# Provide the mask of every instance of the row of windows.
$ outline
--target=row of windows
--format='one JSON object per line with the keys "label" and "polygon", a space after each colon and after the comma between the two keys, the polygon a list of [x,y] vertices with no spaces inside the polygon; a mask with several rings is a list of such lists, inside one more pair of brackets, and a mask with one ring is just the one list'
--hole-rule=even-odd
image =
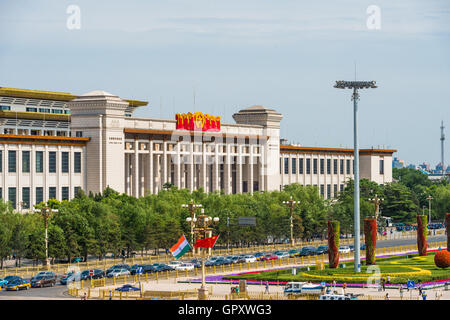
{"label": "row of windows", "polygon": [[44,108],[26,107],[26,111],[29,112],[37,112],[46,113],[63,114],[70,114],[70,110],[66,109],[56,109]]}
{"label": "row of windows", "polygon": [[[331,184],[327,184],[326,187],[327,199],[330,199],[331,197]],[[337,197],[338,193],[338,186],[339,185],[335,184],[333,186],[333,193],[334,197]],[[325,186],[326,185],[322,184],[320,186],[320,193],[323,197],[325,194]],[[339,192],[342,192],[344,189],[344,184],[340,184],[339,187]]]}
{"label": "row of windows", "polygon": [[[17,151],[13,150],[8,150],[8,172],[13,173],[17,172]],[[37,173],[42,173],[44,168],[44,151],[35,151],[35,168]],[[29,173],[31,165],[30,164],[30,151],[22,151],[22,173]],[[56,151],[48,151],[48,166],[49,173],[56,173]],[[61,152],[61,173],[69,173],[69,152]],[[81,173],[81,152],[74,152],[74,173]],[[0,172],[3,172],[3,150],[0,150]]]}
{"label": "row of windows", "polygon": [[[30,187],[22,187],[22,199],[20,205],[22,209],[30,209]],[[17,196],[16,187],[8,187],[8,201],[10,201],[14,209],[17,209]],[[38,204],[44,201],[44,193],[43,187],[36,187],[35,192],[35,203]],[[61,200],[69,200],[69,187],[61,187]],[[49,187],[49,199],[57,199],[57,187]],[[74,187],[74,194],[75,196],[82,187]],[[0,187],[0,200],[2,197],[3,191]]]}
{"label": "row of windows", "polygon": [[[352,166],[349,158],[345,162],[344,159],[340,159],[338,168],[338,159],[333,159],[333,167],[332,164],[331,159],[327,159],[325,167],[325,159],[320,159],[320,168],[318,165],[318,159],[313,159],[312,168],[312,173],[317,175],[320,169],[320,174],[324,174],[326,169],[327,174],[331,174],[332,171],[334,174],[338,174],[338,170],[340,174],[350,174],[355,172],[351,169],[354,167],[354,161]],[[301,158],[291,158],[291,172],[289,172],[289,158],[285,157],[284,160],[284,174],[297,174],[297,159],[298,161],[298,174],[304,174],[306,170],[306,174],[311,174],[311,159],[309,158],[305,159]],[[305,165],[305,161],[306,163],[306,168]]]}

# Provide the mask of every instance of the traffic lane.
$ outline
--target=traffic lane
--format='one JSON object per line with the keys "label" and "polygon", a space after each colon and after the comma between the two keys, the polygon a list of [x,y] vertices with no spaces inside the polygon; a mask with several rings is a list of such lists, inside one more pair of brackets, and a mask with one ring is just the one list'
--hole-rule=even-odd
{"label": "traffic lane", "polygon": [[61,285],[53,287],[35,288],[31,288],[27,290],[24,289],[19,291],[6,291],[6,289],[2,289],[0,292],[0,300],[5,300],[40,299],[67,299],[71,297],[67,295],[68,288],[64,285]]}
{"label": "traffic lane", "polygon": [[[385,240],[377,241],[377,248],[400,246],[406,245],[417,244],[417,240],[413,238],[414,239],[401,239]],[[427,243],[448,241],[446,235],[439,235],[437,236],[428,236],[427,239]],[[363,241],[360,243],[364,243]]]}

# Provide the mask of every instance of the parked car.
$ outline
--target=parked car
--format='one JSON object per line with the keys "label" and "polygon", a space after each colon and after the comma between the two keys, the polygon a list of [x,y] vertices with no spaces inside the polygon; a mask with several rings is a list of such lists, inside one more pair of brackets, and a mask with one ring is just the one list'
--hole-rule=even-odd
{"label": "parked car", "polygon": [[19,277],[17,280],[17,278],[7,283],[5,287],[7,291],[9,291],[13,290],[14,291],[18,291],[23,289],[27,290],[32,287],[31,286],[30,282]]}
{"label": "parked car", "polygon": [[2,288],[6,285],[8,281],[2,278],[0,278],[0,288]]}
{"label": "parked car", "polygon": [[[105,277],[105,271],[99,269],[89,269],[81,272],[80,279],[83,280],[100,279]],[[94,270],[94,274],[92,276],[89,274],[90,270]]]}
{"label": "parked car", "polygon": [[3,278],[4,282],[5,280],[6,282],[5,287],[6,285],[6,284],[12,282],[12,281],[17,279],[21,279],[21,277],[14,275],[9,275],[11,276],[7,276]]}
{"label": "parked car", "polygon": [[327,254],[328,252],[328,245],[322,245],[318,247],[317,246],[316,254]]}
{"label": "parked car", "polygon": [[278,259],[278,256],[274,254],[270,253],[266,254],[259,260],[264,261],[273,260]]}
{"label": "parked car", "polygon": [[55,272],[53,271],[42,271],[38,273],[34,276],[36,277],[37,276],[51,276],[55,278],[55,280],[57,276]]}
{"label": "parked car", "polygon": [[168,263],[168,267],[169,266],[175,269],[176,269],[176,267],[184,263],[180,261],[171,261]]}
{"label": "parked car", "polygon": [[219,266],[220,265],[226,265],[234,263],[231,261],[233,260],[227,259],[223,257],[223,258],[216,259],[213,263],[213,265]]}
{"label": "parked car", "polygon": [[54,276],[50,275],[40,275],[32,278],[30,282],[32,288],[33,287],[39,287],[41,288],[45,286],[51,286],[53,287],[56,283],[56,279]]}
{"label": "parked car", "polygon": [[120,269],[125,269],[129,271],[131,271],[131,269],[130,265],[126,264],[116,264],[118,265],[114,265],[107,269],[105,272],[107,274],[113,270]]}
{"label": "parked car", "polygon": [[254,254],[253,254],[257,260],[261,260],[261,258],[266,254],[262,252],[258,252]]}
{"label": "parked car", "polygon": [[124,268],[121,269],[117,268],[119,269],[114,269],[107,274],[107,277],[118,277],[126,275],[130,275],[130,271]]}
{"label": "parked car", "polygon": [[306,246],[308,247],[303,247],[300,252],[300,256],[311,256],[316,254],[317,250],[315,247],[311,246]]}
{"label": "parked car", "polygon": [[200,259],[194,259],[196,258],[192,259],[189,261],[188,262],[194,265],[195,268],[201,268],[201,264],[202,264]]}
{"label": "parked car", "polygon": [[243,257],[245,263],[251,263],[256,262],[256,257],[255,257],[252,255],[247,255]]}
{"label": "parked car", "polygon": [[299,256],[300,252],[300,251],[296,249],[292,249],[288,251],[288,253],[290,256],[291,257]]}
{"label": "parked car", "polygon": [[281,252],[277,254],[276,254],[278,258],[278,259],[282,259],[289,258],[290,256],[288,252]]}
{"label": "parked car", "polygon": [[153,267],[153,272],[158,272],[171,271],[175,270],[173,268],[167,265],[161,264],[163,265],[157,265]]}
{"label": "parked car", "polygon": [[350,251],[351,251],[349,246],[340,246],[339,249],[339,253],[350,253]]}
{"label": "parked car", "polygon": [[71,261],[71,263],[83,262],[83,258],[79,257],[75,257],[77,258],[73,258]]}
{"label": "parked car", "polygon": [[181,271],[190,270],[194,270],[194,265],[190,263],[182,263],[182,264],[175,267],[175,270]]}

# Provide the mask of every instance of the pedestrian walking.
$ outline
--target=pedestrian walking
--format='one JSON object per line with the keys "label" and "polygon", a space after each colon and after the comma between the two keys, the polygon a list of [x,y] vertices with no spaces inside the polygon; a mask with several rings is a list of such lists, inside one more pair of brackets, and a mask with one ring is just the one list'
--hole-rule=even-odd
{"label": "pedestrian walking", "polygon": [[383,277],[381,280],[382,291],[385,291],[385,283],[386,281]]}
{"label": "pedestrian walking", "polygon": [[424,290],[422,293],[422,299],[425,300],[426,300],[427,296],[426,292]]}
{"label": "pedestrian walking", "polygon": [[390,298],[389,297],[389,293],[386,293],[385,300],[389,300]]}
{"label": "pedestrian walking", "polygon": [[87,293],[85,292],[81,299],[82,300],[87,300]]}
{"label": "pedestrian walking", "polygon": [[400,298],[403,299],[403,287],[401,284],[399,288]]}
{"label": "pedestrian walking", "polygon": [[265,293],[269,293],[269,285],[268,281],[266,281],[265,288]]}
{"label": "pedestrian walking", "polygon": [[390,277],[388,274],[387,279],[387,284],[391,283],[390,282]]}
{"label": "pedestrian walking", "polygon": [[343,293],[345,296],[345,293],[347,285],[345,282],[342,287],[343,289]]}

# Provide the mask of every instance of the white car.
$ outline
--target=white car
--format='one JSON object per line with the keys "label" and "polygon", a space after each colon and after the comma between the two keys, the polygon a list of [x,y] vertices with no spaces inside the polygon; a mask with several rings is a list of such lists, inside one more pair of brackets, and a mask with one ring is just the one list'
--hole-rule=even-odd
{"label": "white car", "polygon": [[176,266],[175,269],[176,270],[182,271],[187,270],[194,270],[194,264],[190,263],[183,263],[181,264]]}
{"label": "white car", "polygon": [[290,258],[288,257],[290,257],[289,253],[285,252],[281,252],[281,253],[275,255],[279,258],[278,259]]}
{"label": "white car", "polygon": [[126,275],[130,275],[130,271],[126,269],[115,269],[108,273],[109,278],[110,277],[118,277]]}
{"label": "white car", "polygon": [[346,246],[343,246],[339,247],[339,253],[350,253],[351,249],[350,251],[350,247]]}
{"label": "white car", "polygon": [[257,261],[256,257],[255,257],[251,255],[247,255],[243,257],[243,258],[246,264],[247,263],[252,263]]}
{"label": "white car", "polygon": [[179,266],[183,264],[183,262],[179,261],[170,261],[168,265],[170,267],[176,269],[177,266]]}

